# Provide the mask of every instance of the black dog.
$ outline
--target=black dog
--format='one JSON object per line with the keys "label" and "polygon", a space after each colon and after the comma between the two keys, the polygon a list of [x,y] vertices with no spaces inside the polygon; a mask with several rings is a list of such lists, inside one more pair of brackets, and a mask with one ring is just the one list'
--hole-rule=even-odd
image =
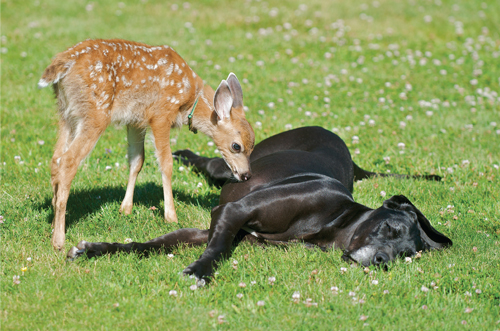
{"label": "black dog", "polygon": [[[219,205],[212,209],[210,230],[190,229],[180,229],[144,243],[91,243],[82,241],[68,252],[68,258],[73,259],[83,254],[90,257],[119,251],[132,252],[144,252],[172,247],[180,244],[201,245],[208,242],[208,246],[199,259],[184,270],[184,274],[193,275],[203,284],[211,277],[218,262],[230,255],[233,245],[243,240],[263,243],[280,244],[297,241],[323,249],[338,248],[344,249],[343,260],[358,262],[364,266],[385,264],[399,256],[411,257],[421,250],[438,249],[452,245],[452,241],[434,229],[424,215],[403,195],[394,196],[384,202],[382,206],[375,210],[355,202],[352,197],[353,181],[379,175],[359,168],[352,160],[346,145],[336,134],[319,127],[304,127],[275,135],[256,145],[251,157],[252,177],[246,182],[227,182],[222,188]],[[231,171],[222,159],[201,157],[187,150],[173,153],[185,164],[190,164],[218,184],[231,178]],[[439,176],[412,176],[439,181]],[[400,177],[410,177],[405,175],[392,175]]]}

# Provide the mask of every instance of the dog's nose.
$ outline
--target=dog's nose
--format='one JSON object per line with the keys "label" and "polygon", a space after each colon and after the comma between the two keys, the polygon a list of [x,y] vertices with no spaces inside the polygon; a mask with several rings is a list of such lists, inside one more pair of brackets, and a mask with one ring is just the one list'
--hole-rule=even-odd
{"label": "dog's nose", "polygon": [[386,253],[379,251],[374,256],[372,261],[373,265],[377,266],[385,264],[388,262],[389,262],[389,257]]}
{"label": "dog's nose", "polygon": [[244,181],[246,181],[251,178],[251,173],[249,172],[242,174],[241,177]]}

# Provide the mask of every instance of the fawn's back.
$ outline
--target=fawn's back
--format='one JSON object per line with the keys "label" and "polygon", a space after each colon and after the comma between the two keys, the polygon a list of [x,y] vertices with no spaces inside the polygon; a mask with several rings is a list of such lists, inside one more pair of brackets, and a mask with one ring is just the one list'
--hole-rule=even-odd
{"label": "fawn's back", "polygon": [[193,100],[203,87],[203,82],[177,53],[168,46],[158,46],[154,47],[139,43],[115,39],[113,40],[88,40],[80,43],[57,55],[50,66],[46,68],[39,83],[40,89],[53,82],[62,118],[71,122],[94,114],[109,122],[145,127],[156,116],[168,116],[172,126],[180,126],[183,120],[178,114],[191,105]]}

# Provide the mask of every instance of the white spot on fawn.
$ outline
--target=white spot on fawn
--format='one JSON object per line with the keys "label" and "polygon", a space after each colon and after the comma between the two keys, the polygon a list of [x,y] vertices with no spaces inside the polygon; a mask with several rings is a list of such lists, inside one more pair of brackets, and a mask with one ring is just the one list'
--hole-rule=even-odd
{"label": "white spot on fawn", "polygon": [[182,79],[182,83],[183,83],[187,91],[191,88],[191,85],[189,80],[187,76],[184,76]]}
{"label": "white spot on fawn", "polygon": [[168,77],[169,76],[172,74],[173,70],[173,63],[170,63],[170,64],[166,70],[165,73]]}

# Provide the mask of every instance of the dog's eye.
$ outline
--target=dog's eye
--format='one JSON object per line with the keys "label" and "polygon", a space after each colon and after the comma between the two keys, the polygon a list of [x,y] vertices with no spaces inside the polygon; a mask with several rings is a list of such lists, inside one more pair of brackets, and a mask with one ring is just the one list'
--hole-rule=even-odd
{"label": "dog's eye", "polygon": [[241,151],[241,147],[240,145],[236,143],[232,143],[231,147],[234,152],[239,152]]}

